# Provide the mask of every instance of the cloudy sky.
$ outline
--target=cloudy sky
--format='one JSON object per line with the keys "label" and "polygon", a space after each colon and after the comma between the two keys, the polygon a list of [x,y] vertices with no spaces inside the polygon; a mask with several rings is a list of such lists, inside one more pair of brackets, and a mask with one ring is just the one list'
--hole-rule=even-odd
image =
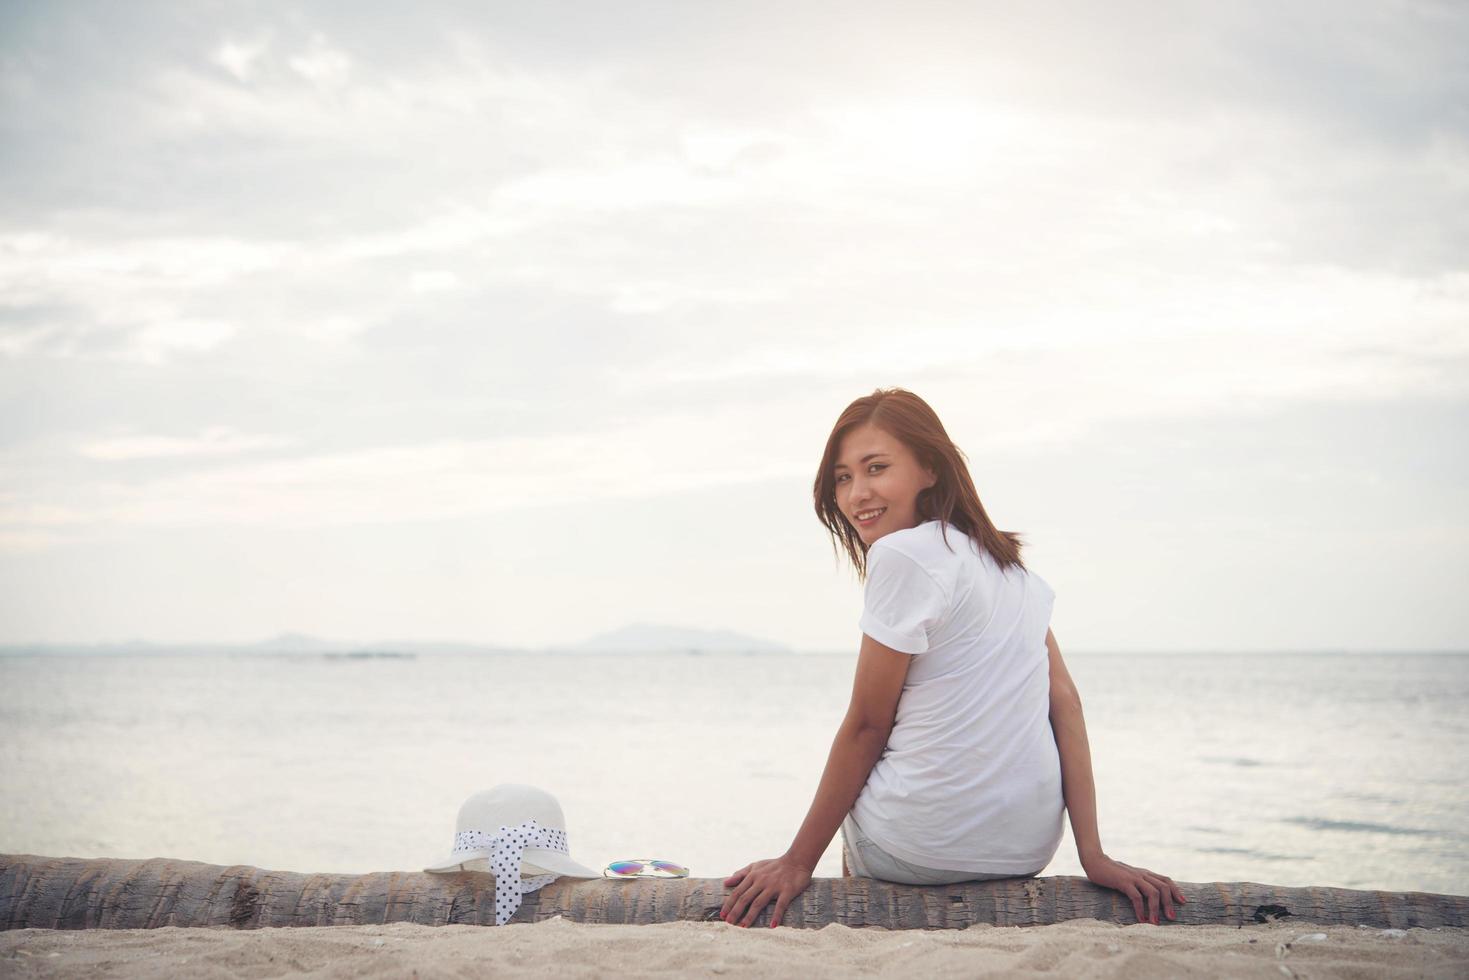
{"label": "cloudy sky", "polygon": [[1469,629],[1469,456],[1469,10],[1455,2],[1273,3],[853,3],[3,4],[0,21],[0,642],[250,641],[288,630],[346,639],[420,638],[532,645],[571,642],[636,621],[740,631],[805,649],[856,650],[861,591],[813,516],[809,491],[825,436],[844,405],[879,386],[905,386],[931,402],[964,452],[991,517],[1027,538],[1026,561],[1058,591],[1054,630],[1066,650],[1463,649]]}

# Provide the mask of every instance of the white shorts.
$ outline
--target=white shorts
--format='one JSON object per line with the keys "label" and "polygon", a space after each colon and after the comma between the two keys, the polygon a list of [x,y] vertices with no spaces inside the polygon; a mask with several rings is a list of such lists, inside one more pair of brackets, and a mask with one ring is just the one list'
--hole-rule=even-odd
{"label": "white shorts", "polygon": [[1044,868],[1025,874],[1001,874],[965,871],[952,871],[923,867],[889,854],[865,835],[849,812],[843,822],[841,829],[847,866],[852,875],[905,884],[945,884],[969,881],[1024,877],[1036,877]]}

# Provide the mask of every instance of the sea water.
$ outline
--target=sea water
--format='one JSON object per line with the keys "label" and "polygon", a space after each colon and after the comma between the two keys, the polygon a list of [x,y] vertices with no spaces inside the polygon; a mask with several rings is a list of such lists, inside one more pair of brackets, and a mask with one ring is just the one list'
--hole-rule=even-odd
{"label": "sea water", "polygon": [[[372,656],[261,654],[0,656],[0,852],[73,857],[174,858],[303,872],[417,870],[450,850],[457,808],[467,795],[505,781],[535,784],[555,794],[564,809],[572,857],[597,869],[613,859],[643,857],[684,862],[697,877],[718,877],[786,850],[807,812],[851,690],[856,654],[523,654]],[[1068,654],[1068,665],[1082,695],[1095,775],[1101,840],[1109,856],[1185,881],[1234,881],[1469,894],[1469,655],[1252,654],[1246,655]],[[1081,873],[1069,829],[1046,875]],[[822,877],[841,874],[839,834],[815,870]]]}

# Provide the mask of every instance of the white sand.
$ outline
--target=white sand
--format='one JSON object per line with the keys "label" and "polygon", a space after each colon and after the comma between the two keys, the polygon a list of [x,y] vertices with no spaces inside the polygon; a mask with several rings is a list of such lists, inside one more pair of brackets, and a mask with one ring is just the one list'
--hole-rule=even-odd
{"label": "white sand", "polygon": [[1050,975],[1083,978],[1261,977],[1348,978],[1469,976],[1469,929],[1450,928],[1401,930],[1281,923],[1247,926],[1119,925],[1087,919],[1029,928],[978,925],[965,930],[893,931],[832,925],[817,930],[752,928],[686,921],[649,925],[593,925],[557,918],[534,924],[432,927],[401,923],[379,926],[278,928],[239,931],[224,927],[65,931],[34,929],[0,932],[0,977],[415,977],[681,975],[691,973],[739,976],[819,978],[857,975],[947,977]]}

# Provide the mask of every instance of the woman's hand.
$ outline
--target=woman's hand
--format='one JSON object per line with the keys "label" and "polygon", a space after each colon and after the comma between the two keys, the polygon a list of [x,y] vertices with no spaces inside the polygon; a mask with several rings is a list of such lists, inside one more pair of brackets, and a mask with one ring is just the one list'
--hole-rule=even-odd
{"label": "woman's hand", "polygon": [[725,899],[720,912],[720,918],[731,924],[747,928],[757,919],[762,909],[773,900],[775,904],[770,920],[771,928],[777,926],[787,906],[809,886],[812,876],[811,871],[787,856],[776,859],[757,861],[736,872],[724,880],[723,884],[734,889]]}
{"label": "woman's hand", "polygon": [[[1096,884],[1120,891],[1131,899],[1139,922],[1148,921],[1159,925],[1159,907],[1171,919],[1176,918],[1172,903],[1187,903],[1182,892],[1172,879],[1143,868],[1134,867],[1102,855],[1082,862],[1083,868],[1089,880]],[[1146,901],[1148,914],[1144,915],[1144,902]]]}

